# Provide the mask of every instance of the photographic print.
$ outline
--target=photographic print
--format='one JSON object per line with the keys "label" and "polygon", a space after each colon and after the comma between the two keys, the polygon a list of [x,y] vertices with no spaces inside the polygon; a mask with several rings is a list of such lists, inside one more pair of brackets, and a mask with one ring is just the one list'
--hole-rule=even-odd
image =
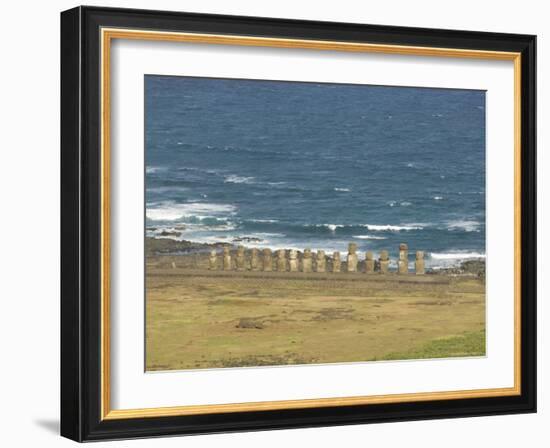
{"label": "photographic print", "polygon": [[61,435],[77,441],[136,438],[536,412],[536,36],[529,35],[173,12],[79,7],[61,13]]}
{"label": "photographic print", "polygon": [[145,75],[145,129],[146,371],[153,371],[485,356],[485,91],[471,90]]}

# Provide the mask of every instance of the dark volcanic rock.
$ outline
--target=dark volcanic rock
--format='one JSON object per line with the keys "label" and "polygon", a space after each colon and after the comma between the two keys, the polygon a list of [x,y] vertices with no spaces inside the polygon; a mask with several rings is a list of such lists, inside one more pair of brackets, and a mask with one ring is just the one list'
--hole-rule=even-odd
{"label": "dark volcanic rock", "polygon": [[477,275],[479,277],[485,277],[485,273],[486,265],[485,260],[479,259],[474,260],[469,260],[462,263],[461,267],[464,272]]}
{"label": "dark volcanic rock", "polygon": [[177,237],[181,236],[182,232],[175,231],[171,231],[163,230],[160,234],[160,236],[173,236]]}
{"label": "dark volcanic rock", "polygon": [[248,237],[244,236],[246,237],[238,237],[233,239],[233,242],[259,242],[263,241],[262,239],[254,237]]}
{"label": "dark volcanic rock", "polygon": [[249,329],[263,329],[264,327],[263,323],[261,321],[251,318],[241,318],[236,326],[236,328]]}
{"label": "dark volcanic rock", "polygon": [[227,246],[227,243],[205,244],[192,242],[184,240],[178,241],[166,238],[160,238],[146,237],[145,242],[145,251],[146,255],[173,255],[194,252],[205,252],[209,249]]}
{"label": "dark volcanic rock", "polygon": [[453,267],[444,269],[440,269],[436,271],[432,271],[432,273],[448,275],[463,275],[476,276],[483,279],[485,278],[485,259],[474,259],[462,262],[459,267]]}

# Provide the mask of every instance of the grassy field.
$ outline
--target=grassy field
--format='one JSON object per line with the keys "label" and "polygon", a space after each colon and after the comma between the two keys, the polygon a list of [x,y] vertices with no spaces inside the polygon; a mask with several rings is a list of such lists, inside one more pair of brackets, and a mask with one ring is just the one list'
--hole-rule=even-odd
{"label": "grassy field", "polygon": [[146,368],[150,371],[184,369],[365,361],[463,356],[485,355],[485,283],[477,278],[434,275],[401,277],[396,275],[272,273],[250,272],[246,273],[149,267],[147,271],[146,324]]}

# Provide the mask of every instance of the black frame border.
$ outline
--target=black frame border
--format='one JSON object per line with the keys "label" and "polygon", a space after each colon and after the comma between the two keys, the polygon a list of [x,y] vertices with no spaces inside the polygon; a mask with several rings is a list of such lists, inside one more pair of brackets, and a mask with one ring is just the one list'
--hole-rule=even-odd
{"label": "black frame border", "polygon": [[[309,427],[536,412],[536,159],[536,36],[526,35],[309,21],[81,6],[61,13],[61,389],[61,436],[80,441]],[[101,27],[239,35],[282,38],[323,40],[513,52],[521,53],[521,373],[521,395],[513,396],[314,408],[112,420],[101,420],[101,283],[101,256],[100,239],[101,223],[100,144],[101,64],[100,31]]]}

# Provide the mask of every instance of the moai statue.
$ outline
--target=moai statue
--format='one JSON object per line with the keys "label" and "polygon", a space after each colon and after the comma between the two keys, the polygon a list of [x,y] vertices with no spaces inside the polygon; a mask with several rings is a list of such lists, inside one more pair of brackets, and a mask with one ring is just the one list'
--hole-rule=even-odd
{"label": "moai statue", "polygon": [[286,255],[286,251],[285,249],[281,249],[277,251],[277,259],[276,261],[277,271],[286,272],[287,268]]}
{"label": "moai statue", "polygon": [[260,264],[258,252],[258,249],[254,248],[251,251],[251,259],[250,263],[251,265],[250,267],[252,271],[258,271],[260,268]]}
{"label": "moai statue", "polygon": [[382,250],[380,253],[379,263],[380,265],[380,273],[383,274],[387,274],[389,271],[389,255],[387,250]]}
{"label": "moai statue", "polygon": [[399,246],[398,274],[408,274],[408,248],[407,244],[403,243],[402,242]]}
{"label": "moai statue", "polygon": [[354,243],[349,243],[348,247],[347,264],[347,272],[357,272],[357,270],[358,258],[356,253],[357,249],[357,245]]}
{"label": "moai statue", "polygon": [[239,246],[237,250],[236,259],[236,267],[237,271],[244,271],[245,269],[245,249],[243,246]]}
{"label": "moai statue", "polygon": [[209,261],[209,269],[212,270],[217,270],[218,265],[217,254],[216,250],[214,249],[213,248],[210,252]]}
{"label": "moai statue", "polygon": [[325,251],[321,250],[320,249],[317,253],[316,262],[316,272],[320,272],[322,273],[326,272],[326,264]]}
{"label": "moai statue", "polygon": [[368,251],[367,253],[366,251],[365,268],[365,272],[368,274],[373,274],[374,272],[374,257],[372,251]]}
{"label": "moai statue", "polygon": [[231,259],[230,248],[226,246],[226,247],[223,248],[223,270],[232,270],[232,261]]}
{"label": "moai statue", "polygon": [[332,272],[337,273],[341,272],[341,262],[340,253],[339,251],[335,251],[333,254],[332,265]]}
{"label": "moai statue", "polygon": [[416,275],[424,275],[425,273],[424,252],[422,251],[417,251],[416,254],[415,269]]}
{"label": "moai statue", "polygon": [[290,250],[289,255],[289,268],[290,272],[298,272],[299,270],[297,255],[297,251],[295,250]]}
{"label": "moai statue", "polygon": [[310,249],[304,249],[304,251],[302,259],[302,272],[312,272],[312,254]]}
{"label": "moai statue", "polygon": [[263,271],[272,271],[272,253],[271,249],[263,249]]}

